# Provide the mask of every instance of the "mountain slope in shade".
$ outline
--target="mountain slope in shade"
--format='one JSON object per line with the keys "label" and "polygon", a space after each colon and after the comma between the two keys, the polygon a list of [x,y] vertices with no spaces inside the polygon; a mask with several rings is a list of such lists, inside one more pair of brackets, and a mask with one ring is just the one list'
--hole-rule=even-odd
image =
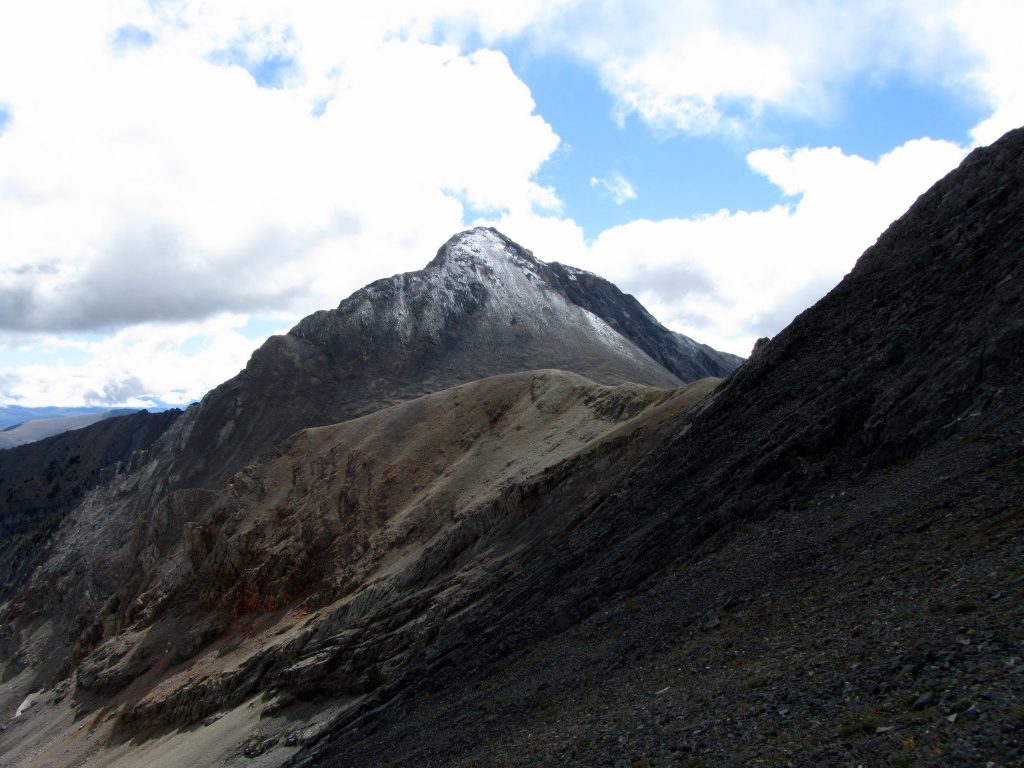
{"label": "mountain slope in shade", "polygon": [[51,532],[57,528],[65,515],[93,488],[107,484],[116,474],[125,470],[135,454],[148,448],[180,416],[180,411],[170,410],[154,414],[145,411],[102,420],[89,426],[0,452],[0,575],[0,601],[25,578]]}

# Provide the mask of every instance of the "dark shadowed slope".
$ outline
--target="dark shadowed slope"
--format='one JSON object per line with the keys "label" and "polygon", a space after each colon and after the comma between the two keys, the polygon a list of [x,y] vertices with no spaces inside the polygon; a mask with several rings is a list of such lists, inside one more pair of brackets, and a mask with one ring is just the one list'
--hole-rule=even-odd
{"label": "dark shadowed slope", "polygon": [[[359,714],[338,720],[332,737],[310,748],[298,764],[542,765],[547,764],[786,764],[1020,764],[1024,668],[1021,664],[1024,448],[1024,129],[972,154],[892,225],[837,288],[801,316],[696,410],[679,415],[672,437],[655,446],[616,489],[570,524],[521,548],[510,577],[447,626],[426,652],[419,670],[400,677]],[[556,484],[534,515],[554,515],[563,498]]]}
{"label": "dark shadowed slope", "polygon": [[613,284],[591,273],[568,266],[554,263],[548,265],[555,280],[571,301],[601,317],[617,331],[632,341],[651,357],[684,381],[692,381],[709,376],[726,377],[744,361],[741,357],[719,351],[666,328],[656,321],[650,314],[633,296],[623,293]]}
{"label": "dark shadowed slope", "polygon": [[112,418],[36,442],[0,452],[0,575],[0,601],[11,587],[23,579],[44,542],[59,525],[65,514],[73,508],[89,490],[110,480],[136,452],[148,448],[181,414],[177,409],[154,414],[144,411],[130,415]]}

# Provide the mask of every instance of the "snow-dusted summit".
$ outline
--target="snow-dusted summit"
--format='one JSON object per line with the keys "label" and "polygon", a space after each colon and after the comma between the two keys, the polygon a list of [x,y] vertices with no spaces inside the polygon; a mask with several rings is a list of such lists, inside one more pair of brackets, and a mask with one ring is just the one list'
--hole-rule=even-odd
{"label": "snow-dusted summit", "polygon": [[176,428],[175,455],[203,455],[203,462],[189,461],[178,482],[187,487],[221,482],[256,455],[302,427],[338,422],[417,396],[502,373],[555,368],[577,373],[603,384],[630,382],[669,388],[701,377],[726,375],[742,362],[663,328],[634,299],[599,277],[557,264],[546,264],[493,228],[477,228],[453,236],[423,270],[375,281],[344,300],[336,309],[311,314],[287,334],[269,339],[253,356],[244,371],[209,394]]}

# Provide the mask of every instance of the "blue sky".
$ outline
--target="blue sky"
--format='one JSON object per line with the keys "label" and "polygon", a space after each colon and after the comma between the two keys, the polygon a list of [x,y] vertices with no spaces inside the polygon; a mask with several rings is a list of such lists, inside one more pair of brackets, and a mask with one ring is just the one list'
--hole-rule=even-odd
{"label": "blue sky", "polygon": [[632,292],[666,325],[717,347],[745,355],[758,335],[773,334],[836,283],[885,226],[969,151],[1024,121],[1023,21],[1019,5],[995,0],[911,0],[898,4],[760,2],[525,0],[513,7],[462,0],[381,3],[364,9],[344,4],[116,0],[89,6],[56,0],[0,11],[0,405],[137,405],[188,402],[239,370],[257,344],[314,310],[331,306],[372,279],[423,266],[451,233],[478,223],[494,224],[542,258],[589,268]]}
{"label": "blue sky", "polygon": [[[638,117],[630,116],[620,123],[613,119],[615,99],[603,89],[594,70],[562,55],[537,56],[517,45],[504,49],[516,74],[528,85],[538,109],[562,140],[563,145],[541,169],[537,179],[556,188],[568,211],[590,239],[611,225],[639,218],[659,219],[692,216],[723,208],[749,210],[768,208],[784,200],[782,192],[766,178],[751,172],[746,160],[747,152],[766,145],[841,147],[847,152],[873,159],[910,140],[925,136],[965,145],[970,143],[970,129],[989,113],[984,104],[973,96],[895,74],[882,80],[864,76],[849,83],[835,115],[798,119],[782,114],[767,116],[749,136],[729,138],[656,133]],[[633,184],[638,196],[620,205],[589,183],[589,179],[619,172]]]}
{"label": "blue sky", "polygon": [[[514,71],[529,87],[539,112],[562,139],[562,147],[539,169],[538,180],[557,189],[573,219],[582,226],[588,240],[610,225],[638,218],[659,218],[693,215],[725,207],[747,209],[771,206],[781,198],[778,190],[765,179],[750,173],[746,161],[745,141],[722,141],[719,137],[659,136],[634,115],[618,123],[613,117],[615,100],[602,88],[595,71],[564,56],[552,55],[539,57],[514,49],[507,51]],[[589,180],[619,173],[637,190],[637,197],[619,204]]]}

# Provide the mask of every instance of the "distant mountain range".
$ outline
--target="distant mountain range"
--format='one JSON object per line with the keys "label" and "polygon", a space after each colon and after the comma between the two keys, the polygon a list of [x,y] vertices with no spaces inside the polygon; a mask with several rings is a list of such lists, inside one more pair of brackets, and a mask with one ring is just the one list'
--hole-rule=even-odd
{"label": "distant mountain range", "polygon": [[573,268],[543,263],[493,229],[474,229],[451,238],[424,270],[378,281],[262,345],[241,373],[183,413],[133,414],[0,453],[0,722],[0,764],[21,766],[678,765],[1014,765],[1024,761],[1021,708],[1024,563],[1024,133],[1023,128],[972,154],[886,231],[837,287],[744,362],[671,332],[606,280]]}
{"label": "distant mountain range", "polygon": [[28,407],[9,405],[0,407],[0,430],[5,430],[12,426],[16,426],[25,422],[46,419],[53,419],[92,414],[109,411],[108,406],[58,407]]}
{"label": "distant mountain range", "polygon": [[36,414],[31,418],[16,422],[0,430],[0,449],[13,447],[45,438],[70,430],[79,429],[104,419],[133,413],[136,409],[90,409],[84,413],[79,413],[80,409],[43,408],[37,409],[20,408],[7,414],[7,419],[17,415],[23,417],[33,412],[52,414],[44,417]]}

